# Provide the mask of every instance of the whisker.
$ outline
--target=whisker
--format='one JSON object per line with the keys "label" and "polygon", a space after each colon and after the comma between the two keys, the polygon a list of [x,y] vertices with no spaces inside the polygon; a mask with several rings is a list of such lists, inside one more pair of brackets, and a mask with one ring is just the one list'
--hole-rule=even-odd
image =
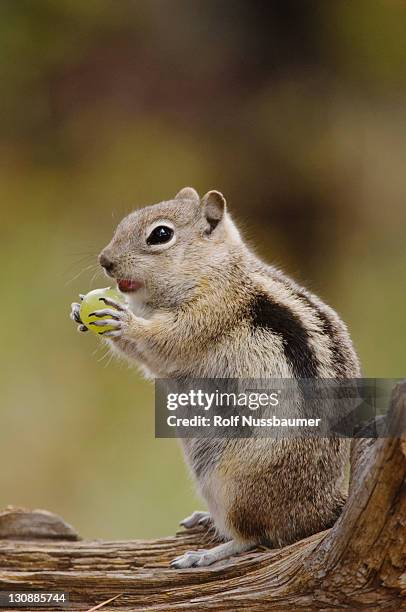
{"label": "whisker", "polygon": [[103,343],[98,343],[92,354],[93,357],[96,357],[98,362],[103,360],[106,356],[108,353],[108,349],[105,353],[104,352],[100,358],[98,355],[105,347]]}
{"label": "whisker", "polygon": [[96,267],[98,265],[96,264],[92,264],[90,265],[85,267],[77,273],[74,277],[67,281],[66,280],[65,286],[66,286],[72,283],[80,277],[83,273]]}
{"label": "whisker", "polygon": [[112,354],[109,350],[104,356],[105,358],[108,353],[109,355],[109,357],[107,361],[104,365],[104,368],[110,367],[109,366],[113,358],[113,352]]}
{"label": "whisker", "polygon": [[68,265],[64,272],[64,275],[68,274],[71,270],[72,268],[91,261],[92,261],[93,264],[95,260],[94,257],[89,255],[90,256],[84,256]]}
{"label": "whisker", "polygon": [[[107,362],[104,365],[104,367],[108,367],[110,364],[114,356],[110,349],[107,347],[105,352],[102,355],[102,356],[97,359],[98,364],[99,363],[103,362],[106,358],[108,358]],[[103,350],[104,347],[105,349],[105,344],[100,343],[96,348],[93,353],[93,356],[96,356],[99,351]]]}
{"label": "whisker", "polygon": [[106,359],[109,354],[109,350],[108,349],[100,356],[102,357],[97,358],[97,362],[100,363]]}
{"label": "whisker", "polygon": [[101,270],[98,264],[94,272],[90,281],[90,286],[92,287],[95,280],[98,274],[101,274]]}
{"label": "whisker", "polygon": [[65,257],[81,257],[79,258],[86,257],[90,257],[97,258],[99,252],[95,251],[76,251],[78,252],[73,252],[65,253]]}

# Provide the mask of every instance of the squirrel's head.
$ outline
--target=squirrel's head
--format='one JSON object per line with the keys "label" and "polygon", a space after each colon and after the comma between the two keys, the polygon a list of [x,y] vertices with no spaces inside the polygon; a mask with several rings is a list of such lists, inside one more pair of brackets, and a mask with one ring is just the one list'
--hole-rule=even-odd
{"label": "squirrel's head", "polygon": [[99,257],[100,263],[108,275],[116,279],[120,290],[135,298],[156,306],[168,307],[178,305],[194,295],[195,291],[210,286],[210,278],[220,278],[225,271],[232,252],[239,248],[242,243],[238,232],[226,210],[226,201],[222,194],[217,191],[209,191],[202,199],[193,188],[187,187],[179,192],[173,200],[166,201],[134,211],[120,222],[110,243],[104,248]]}

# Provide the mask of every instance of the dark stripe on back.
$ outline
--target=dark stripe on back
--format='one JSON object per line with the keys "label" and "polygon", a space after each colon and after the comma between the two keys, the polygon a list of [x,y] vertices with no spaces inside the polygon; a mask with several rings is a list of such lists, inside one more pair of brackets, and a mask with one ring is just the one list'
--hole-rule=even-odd
{"label": "dark stripe on back", "polygon": [[272,300],[273,299],[265,294],[259,293],[254,298],[251,304],[250,312],[253,326],[257,328],[269,330],[273,333],[278,334],[282,339],[285,356],[291,366],[296,378],[310,378],[317,377],[318,373],[318,361],[315,353],[309,342],[309,336],[299,317],[286,306]]}
{"label": "dark stripe on back", "polygon": [[297,292],[297,296],[301,298],[309,306],[314,310],[322,325],[323,332],[327,335],[330,341],[330,346],[333,356],[333,366],[337,375],[340,376],[345,376],[348,372],[349,368],[352,364],[348,363],[348,358],[344,347],[343,346],[343,340],[333,322],[325,311],[315,303],[311,299],[309,296],[301,292]]}

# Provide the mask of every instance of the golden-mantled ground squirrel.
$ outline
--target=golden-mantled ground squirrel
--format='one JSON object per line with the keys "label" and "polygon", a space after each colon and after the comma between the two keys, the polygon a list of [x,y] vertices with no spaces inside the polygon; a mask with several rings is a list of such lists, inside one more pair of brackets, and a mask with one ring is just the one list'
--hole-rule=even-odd
{"label": "golden-mantled ground squirrel", "polygon": [[[110,243],[101,252],[99,260],[108,275],[116,279],[120,290],[128,294],[128,307],[106,300],[106,306],[97,314],[111,318],[98,320],[99,326],[112,325],[115,329],[104,334],[113,349],[138,362],[149,377],[236,378],[354,378],[360,375],[359,363],[346,327],[335,312],[314,295],[274,268],[264,263],[246,246],[226,209],[226,201],[221,193],[212,190],[202,198],[190,187],[181,190],[174,199],[136,210],[120,222]],[[344,472],[349,450],[348,440],[314,437],[286,439],[260,438],[236,439],[183,439],[185,455],[210,512],[195,512],[181,523],[187,528],[211,520],[225,542],[209,550],[189,552],[171,562],[177,568],[208,565],[261,543],[282,546],[331,526],[338,516],[345,500]],[[80,321],[78,304],[74,303],[71,314],[82,332],[86,329]]]}

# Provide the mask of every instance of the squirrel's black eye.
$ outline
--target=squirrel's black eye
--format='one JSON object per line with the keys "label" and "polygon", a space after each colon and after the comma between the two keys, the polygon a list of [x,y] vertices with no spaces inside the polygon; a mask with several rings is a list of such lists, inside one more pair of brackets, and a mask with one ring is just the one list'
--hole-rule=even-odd
{"label": "squirrel's black eye", "polygon": [[147,238],[147,245],[153,245],[162,244],[168,242],[172,237],[174,233],[173,229],[167,226],[162,225],[154,228]]}

